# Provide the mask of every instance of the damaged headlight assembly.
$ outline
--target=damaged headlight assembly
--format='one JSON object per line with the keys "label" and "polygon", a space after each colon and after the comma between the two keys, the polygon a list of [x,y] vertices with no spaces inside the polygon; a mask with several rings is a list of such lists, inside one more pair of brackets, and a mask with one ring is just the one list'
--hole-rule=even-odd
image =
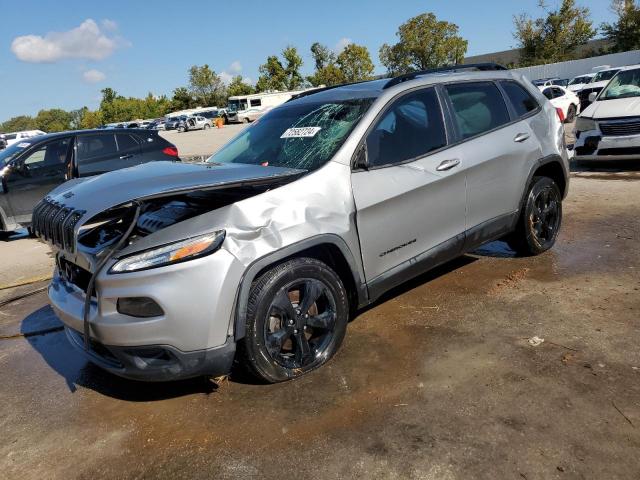
{"label": "damaged headlight assembly", "polygon": [[576,120],[575,130],[580,132],[596,130],[597,129],[596,122],[592,118],[584,117],[579,116]]}
{"label": "damaged headlight assembly", "polygon": [[222,244],[224,240],[226,232],[223,230],[201,235],[184,240],[168,244],[128,256],[121,259],[114,264],[109,271],[109,273],[125,273],[138,271],[170,265],[202,257],[210,254],[218,250]]}

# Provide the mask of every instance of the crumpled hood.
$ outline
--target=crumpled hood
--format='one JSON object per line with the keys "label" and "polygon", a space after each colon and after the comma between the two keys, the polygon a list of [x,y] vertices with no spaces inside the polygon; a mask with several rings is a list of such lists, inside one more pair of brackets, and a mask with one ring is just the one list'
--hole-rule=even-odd
{"label": "crumpled hood", "polygon": [[596,119],[613,118],[617,118],[631,116],[640,116],[640,97],[633,97],[629,98],[625,98],[597,101],[593,103],[581,113],[582,116]]}
{"label": "crumpled hood", "polygon": [[124,169],[118,170],[79,181],[65,183],[52,191],[47,197],[54,201],[76,210],[86,211],[85,219],[110,208],[135,200],[167,196],[191,191],[213,189],[224,185],[260,184],[304,173],[303,170],[242,164],[188,164],[177,162],[153,162]]}

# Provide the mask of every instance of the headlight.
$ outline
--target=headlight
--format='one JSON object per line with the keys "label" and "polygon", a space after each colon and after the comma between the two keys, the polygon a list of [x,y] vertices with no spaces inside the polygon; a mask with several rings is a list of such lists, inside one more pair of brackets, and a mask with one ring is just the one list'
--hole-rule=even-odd
{"label": "headlight", "polygon": [[129,256],[122,259],[115,263],[110,269],[110,273],[119,273],[139,271],[173,264],[202,257],[215,252],[221,245],[225,237],[225,230],[202,235],[166,245]]}
{"label": "headlight", "polygon": [[585,117],[581,117],[579,116],[576,121],[575,128],[576,131],[584,132],[585,131],[596,130],[597,128],[596,123],[593,119]]}

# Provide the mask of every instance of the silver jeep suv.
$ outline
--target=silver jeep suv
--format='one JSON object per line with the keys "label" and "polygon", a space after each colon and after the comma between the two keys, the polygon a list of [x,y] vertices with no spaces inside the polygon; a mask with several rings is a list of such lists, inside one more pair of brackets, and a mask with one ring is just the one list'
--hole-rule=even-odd
{"label": "silver jeep suv", "polygon": [[539,255],[555,243],[561,221],[561,202],[568,190],[568,162],[561,123],[554,108],[529,81],[498,66],[484,64],[424,72],[307,92],[271,111],[202,164],[157,162],[62,185],[36,207],[32,229],[55,247],[57,266],[48,292],[53,308],[65,325],[68,337],[90,360],[116,374],[140,380],[162,380],[228,373],[236,361],[267,382],[278,382],[302,375],[326,363],[340,348],[350,316],[391,288],[486,242],[504,237],[520,254]]}

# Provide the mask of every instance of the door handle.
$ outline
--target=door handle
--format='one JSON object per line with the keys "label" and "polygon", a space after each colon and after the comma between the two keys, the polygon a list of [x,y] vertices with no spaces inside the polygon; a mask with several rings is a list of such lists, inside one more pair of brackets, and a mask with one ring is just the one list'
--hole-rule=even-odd
{"label": "door handle", "polygon": [[131,158],[134,155],[130,154],[125,154],[127,155],[123,155],[119,157],[122,160]]}
{"label": "door handle", "polygon": [[451,169],[459,165],[461,160],[457,159],[448,159],[450,160],[445,160],[443,161],[436,167],[436,171],[446,171]]}
{"label": "door handle", "polygon": [[530,135],[527,133],[518,133],[514,139],[515,142],[520,143],[525,141],[530,138]]}

